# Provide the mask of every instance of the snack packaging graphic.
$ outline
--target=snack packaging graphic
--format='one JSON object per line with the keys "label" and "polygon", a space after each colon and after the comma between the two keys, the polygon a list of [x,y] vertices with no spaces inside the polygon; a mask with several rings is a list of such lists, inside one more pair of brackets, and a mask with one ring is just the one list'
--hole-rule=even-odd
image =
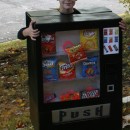
{"label": "snack packaging graphic", "polygon": [[54,102],[56,98],[56,94],[54,93],[45,93],[44,96],[44,102],[47,103]]}
{"label": "snack packaging graphic", "polygon": [[113,45],[113,46],[116,52],[117,50],[118,52],[118,49],[116,45]]}
{"label": "snack packaging graphic", "polygon": [[58,80],[58,70],[57,59],[53,57],[51,58],[43,59],[42,65],[43,71],[43,79],[46,81],[54,80]]}
{"label": "snack packaging graphic", "polygon": [[83,30],[80,30],[80,43],[84,49],[84,50],[88,51],[89,50],[97,50],[98,48],[98,29],[87,29]]}
{"label": "snack packaging graphic", "polygon": [[108,47],[110,51],[113,51],[112,46],[109,45]]}
{"label": "snack packaging graphic", "polygon": [[88,57],[88,59],[82,62],[82,77],[86,77],[90,78],[96,76],[97,72],[98,74],[97,60],[98,60],[96,56],[94,57]]}
{"label": "snack packaging graphic", "polygon": [[80,96],[79,92],[77,92],[73,90],[68,90],[68,91],[60,95],[60,100],[63,101],[77,100],[81,99],[80,98]]}
{"label": "snack packaging graphic", "polygon": [[61,80],[68,79],[72,79],[76,78],[75,67],[76,66],[72,64],[59,61],[58,66],[59,64],[59,77]]}
{"label": "snack packaging graphic", "polygon": [[56,42],[55,33],[42,33],[41,36],[41,43],[42,51],[42,55],[47,54],[52,54],[56,53]]}
{"label": "snack packaging graphic", "polygon": [[80,93],[81,99],[85,99],[88,98],[86,99],[90,98],[94,98],[99,97],[100,93],[99,94],[99,89],[97,89],[92,86],[87,86],[86,90],[81,91]]}
{"label": "snack packaging graphic", "polygon": [[68,55],[70,63],[73,64],[74,64],[82,60],[88,59],[87,58],[87,57],[86,53],[81,45],[79,44],[80,45],[73,46],[70,48],[66,48],[65,50]]}
{"label": "snack packaging graphic", "polygon": [[109,52],[106,47],[105,45],[104,48],[104,49],[107,54]]}

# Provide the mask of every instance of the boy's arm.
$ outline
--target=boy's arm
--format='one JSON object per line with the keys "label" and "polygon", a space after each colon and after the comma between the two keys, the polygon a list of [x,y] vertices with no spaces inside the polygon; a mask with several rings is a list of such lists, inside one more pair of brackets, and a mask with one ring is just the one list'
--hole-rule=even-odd
{"label": "boy's arm", "polygon": [[29,27],[26,27],[19,30],[18,35],[18,39],[24,40],[25,39],[28,37],[29,37],[33,40],[36,40],[36,37],[38,37],[40,32],[39,31],[38,29],[33,29],[33,25],[35,22],[36,21],[31,21],[29,25]]}
{"label": "boy's arm", "polygon": [[23,35],[23,30],[27,29],[26,28],[25,26],[24,28],[22,28],[18,31],[17,36],[17,38],[21,40],[26,40],[24,39],[28,38]]}

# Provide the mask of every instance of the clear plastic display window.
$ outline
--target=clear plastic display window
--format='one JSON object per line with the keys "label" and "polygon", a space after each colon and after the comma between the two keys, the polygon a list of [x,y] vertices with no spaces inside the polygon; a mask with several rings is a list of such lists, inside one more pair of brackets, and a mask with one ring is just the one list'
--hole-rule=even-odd
{"label": "clear plastic display window", "polygon": [[[99,30],[97,29],[85,29],[81,30],[71,30],[67,31],[47,32],[43,32],[41,35],[42,58],[43,80],[43,95],[44,103],[60,102],[78,100],[88,100],[94,98],[99,98],[100,96],[100,67],[99,62],[100,58],[99,53]],[[108,33],[107,31],[104,30],[104,33]],[[110,33],[112,33],[111,29]]]}

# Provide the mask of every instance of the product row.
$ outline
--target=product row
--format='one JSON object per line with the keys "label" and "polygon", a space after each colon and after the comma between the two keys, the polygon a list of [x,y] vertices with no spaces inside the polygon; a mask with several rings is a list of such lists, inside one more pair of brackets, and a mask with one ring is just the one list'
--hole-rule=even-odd
{"label": "product row", "polygon": [[97,50],[98,48],[98,39],[99,41],[98,34],[98,29],[86,29],[82,30],[76,30],[53,32],[42,32],[41,35],[41,41],[42,53],[43,55],[48,54],[55,54],[59,52],[66,52],[65,50],[68,45],[70,46],[68,47],[73,47],[79,45],[81,45],[85,52],[86,51],[93,50]]}
{"label": "product row", "polygon": [[70,88],[72,89],[65,90],[63,89],[62,91],[58,92],[45,92],[44,95],[44,103],[56,102],[60,102],[74,100],[88,99],[92,98],[96,98],[100,97],[100,91],[99,89],[94,87],[95,86],[88,86],[84,88],[85,89],[79,90],[80,91]]}
{"label": "product row", "polygon": [[81,61],[76,64],[69,64],[71,63],[64,60],[65,58],[51,57],[43,58],[42,64],[43,72],[43,78],[44,82],[46,81],[50,81],[67,80],[71,80],[77,78],[75,79],[81,78],[79,79],[84,78],[92,78],[98,75],[99,75],[100,71],[99,66],[99,57],[97,56],[90,56],[92,57],[87,57],[87,59]]}

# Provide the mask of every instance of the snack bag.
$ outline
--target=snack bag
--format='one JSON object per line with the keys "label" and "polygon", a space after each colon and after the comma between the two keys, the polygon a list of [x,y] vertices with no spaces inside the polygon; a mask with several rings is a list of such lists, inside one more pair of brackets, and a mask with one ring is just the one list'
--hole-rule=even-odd
{"label": "snack bag", "polygon": [[87,57],[86,53],[81,45],[79,44],[80,45],[69,47],[71,48],[66,48],[65,50],[68,55],[69,59],[71,64],[74,64],[79,61],[87,59]]}
{"label": "snack bag", "polygon": [[80,30],[80,43],[84,49],[84,50],[88,51],[89,50],[94,50],[98,49],[98,30],[96,29],[86,29],[84,30]]}
{"label": "snack bag", "polygon": [[86,77],[90,78],[96,76],[96,75],[98,72],[97,61],[97,57],[96,56],[94,57],[88,57],[88,59],[82,62],[82,77]]}
{"label": "snack bag", "polygon": [[65,63],[60,61],[58,64],[59,66],[59,77],[61,80],[66,79],[74,79],[76,76],[75,69],[75,65],[69,63]]}
{"label": "snack bag", "polygon": [[57,59],[53,57],[51,58],[49,58],[43,59],[42,65],[43,69],[43,79],[46,81],[54,80],[58,80],[58,70]]}
{"label": "snack bag", "polygon": [[77,92],[73,90],[68,90],[68,91],[60,95],[60,100],[63,101],[77,100],[81,99],[80,98],[80,96],[79,92]]}
{"label": "snack bag", "polygon": [[42,51],[42,55],[47,54],[52,54],[56,53],[56,42],[55,33],[42,33],[41,36],[41,43]]}

